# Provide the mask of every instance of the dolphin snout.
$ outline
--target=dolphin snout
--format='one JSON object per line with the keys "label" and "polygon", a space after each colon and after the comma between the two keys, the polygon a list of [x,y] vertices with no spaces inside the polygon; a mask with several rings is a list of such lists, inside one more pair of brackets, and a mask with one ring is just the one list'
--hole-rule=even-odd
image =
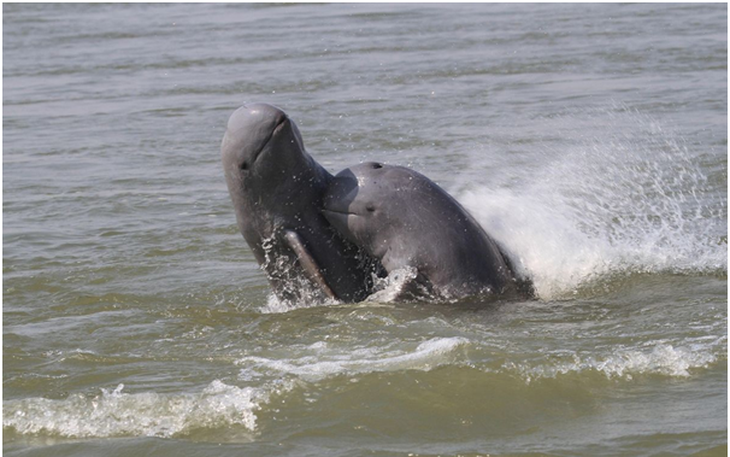
{"label": "dolphin snout", "polygon": [[273,121],[274,125],[278,125],[284,121],[287,117],[286,113],[282,110],[272,105],[264,103],[248,103],[241,106],[248,111],[248,116],[257,117],[261,119],[269,119]]}
{"label": "dolphin snout", "polygon": [[275,106],[263,103],[246,103],[233,113],[229,119],[227,130],[231,132],[246,131],[247,133],[261,136],[271,132],[277,127],[284,123],[288,119],[286,113]]}

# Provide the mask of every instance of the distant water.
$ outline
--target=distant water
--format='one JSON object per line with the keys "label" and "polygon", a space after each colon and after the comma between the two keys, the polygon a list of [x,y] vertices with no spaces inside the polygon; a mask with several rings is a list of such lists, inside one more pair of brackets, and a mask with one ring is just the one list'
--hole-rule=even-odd
{"label": "distant water", "polygon": [[[587,5],[222,5],[4,4],[3,9],[3,449],[10,456],[270,456],[539,455],[727,455],[727,5]],[[404,304],[387,300],[347,305],[277,302],[238,230],[221,170],[219,146],[228,115],[244,101],[265,101],[283,107],[299,124],[310,153],[332,172],[369,159],[410,166],[435,180],[461,201],[534,279],[538,300],[458,306]]]}

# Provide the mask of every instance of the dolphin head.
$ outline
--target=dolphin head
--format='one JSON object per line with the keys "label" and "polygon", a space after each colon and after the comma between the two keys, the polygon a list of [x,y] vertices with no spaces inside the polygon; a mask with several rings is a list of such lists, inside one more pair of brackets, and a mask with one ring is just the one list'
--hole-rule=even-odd
{"label": "dolphin head", "polygon": [[408,192],[411,184],[402,167],[391,166],[373,162],[368,162],[344,170],[337,174],[328,189],[323,202],[325,216],[332,226],[347,239],[364,249],[368,254],[382,260],[387,251],[397,243],[396,238],[409,230],[405,225],[410,211],[407,199],[401,198],[400,192]]}
{"label": "dolphin head", "polygon": [[318,206],[331,175],[325,170],[306,152],[300,132],[295,123],[280,108],[264,103],[246,103],[230,116],[221,146],[221,154],[225,177],[241,230],[248,225],[246,221],[283,216],[294,213],[304,207]]}
{"label": "dolphin head", "polygon": [[290,169],[303,159],[304,151],[302,138],[297,127],[282,110],[272,105],[261,103],[244,104],[230,116],[221,147],[223,165],[227,180],[239,181],[243,184],[253,180],[275,178],[281,170]]}

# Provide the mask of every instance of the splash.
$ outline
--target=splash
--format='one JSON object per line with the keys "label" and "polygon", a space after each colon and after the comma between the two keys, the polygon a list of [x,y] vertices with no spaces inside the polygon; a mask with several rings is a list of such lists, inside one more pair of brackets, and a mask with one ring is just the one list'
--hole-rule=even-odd
{"label": "splash", "polygon": [[[301,291],[307,291],[311,289],[311,285],[299,282],[301,297],[295,300],[291,300],[279,298],[272,292],[267,297],[266,303],[259,307],[258,311],[263,314],[276,314],[289,312],[293,310],[311,308],[321,306],[332,306],[340,303],[336,299],[324,297],[317,291],[310,293],[301,293]],[[291,283],[288,287],[295,288]]]}
{"label": "splash", "polygon": [[[624,113],[632,119],[633,130],[605,137],[591,137],[560,153],[545,151],[538,158],[548,163],[536,176],[520,176],[521,187],[505,189],[478,189],[467,192],[459,198],[483,225],[514,257],[519,269],[533,278],[538,295],[545,300],[567,298],[586,285],[615,274],[668,272],[674,274],[727,273],[727,200],[724,187],[710,179],[708,168],[679,141],[655,122],[636,113]],[[727,164],[720,159],[713,158],[724,170]]]}
{"label": "splash", "polygon": [[[395,270],[382,279],[373,274],[374,291],[371,295],[367,297],[366,301],[371,302],[390,303],[408,294],[410,288],[419,286],[414,282],[418,275],[418,270],[414,267],[407,266]],[[423,296],[427,296],[425,290]]]}
{"label": "splash", "polygon": [[278,296],[272,292],[267,299],[267,303],[260,308],[260,312],[266,314],[284,313],[296,309],[335,304],[339,302],[335,299],[326,297],[320,289],[315,286],[300,273],[300,268],[288,256],[276,254],[275,245],[276,233],[269,238],[265,238],[262,242],[265,258],[260,268],[269,277],[273,275],[280,288]]}

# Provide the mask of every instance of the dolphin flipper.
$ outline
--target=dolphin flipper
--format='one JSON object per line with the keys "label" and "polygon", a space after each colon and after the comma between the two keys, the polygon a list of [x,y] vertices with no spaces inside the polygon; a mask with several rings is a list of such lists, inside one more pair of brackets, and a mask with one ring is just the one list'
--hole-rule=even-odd
{"label": "dolphin flipper", "polygon": [[303,269],[307,277],[321,288],[327,296],[333,299],[339,299],[325,280],[317,263],[305,245],[303,241],[296,231],[289,230],[284,231],[284,237],[288,245],[298,257],[299,262]]}

